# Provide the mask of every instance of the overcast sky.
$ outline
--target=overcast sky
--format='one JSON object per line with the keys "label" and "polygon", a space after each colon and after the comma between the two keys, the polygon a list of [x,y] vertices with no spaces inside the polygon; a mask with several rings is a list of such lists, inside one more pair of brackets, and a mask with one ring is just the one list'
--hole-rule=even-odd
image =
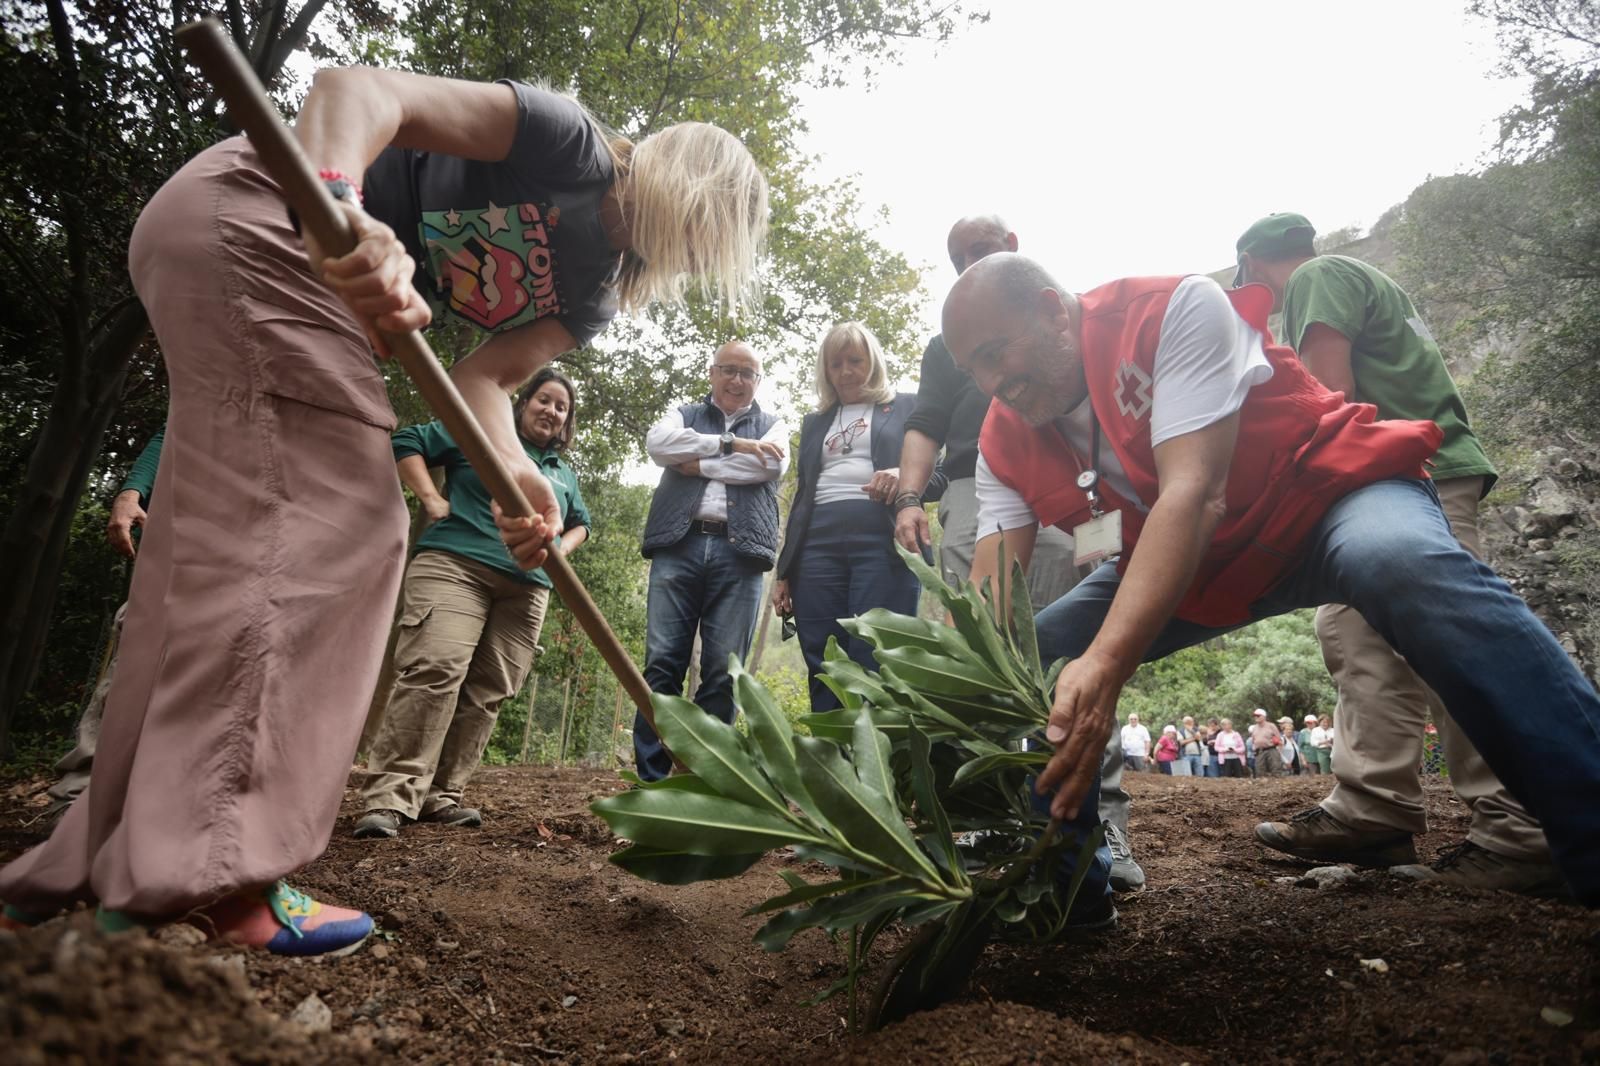
{"label": "overcast sky", "polygon": [[[1493,74],[1498,57],[1490,24],[1464,15],[1465,0],[1348,0],[1341,4],[1254,0],[1085,3],[1080,0],[994,0],[991,19],[941,46],[913,44],[898,67],[883,67],[872,89],[808,90],[800,97],[809,132],[802,141],[819,181],[853,176],[868,210],[884,205],[891,212],[877,237],[926,272],[925,333],[937,333],[939,305],[953,277],[943,245],[951,222],[968,213],[998,212],[1018,232],[1022,250],[1043,262],[1066,286],[1081,290],[1121,276],[1214,271],[1231,263],[1236,237],[1257,217],[1275,211],[1299,211],[1323,233],[1354,224],[1366,227],[1428,177],[1474,168],[1495,141],[1497,117],[1524,95],[1526,86]],[[629,468],[627,480],[654,483],[657,470],[643,463]],[[799,423],[770,381],[762,398]]]}
{"label": "overcast sky", "polygon": [[911,47],[901,67],[882,70],[874,90],[809,91],[801,98],[820,177],[855,175],[867,205],[887,205],[892,215],[880,238],[917,264],[931,264],[928,326],[934,330],[938,303],[952,278],[943,246],[948,227],[961,214],[994,210],[1009,220],[1025,251],[1039,259],[1066,285],[1080,289],[1121,276],[1216,270],[1229,262],[1237,235],[1254,219],[1271,211],[1300,211],[1322,231],[1371,222],[1427,177],[1470,168],[1494,141],[1496,119],[1524,90],[1491,74],[1498,56],[1489,24],[1463,14],[1464,0],[1347,0],[1343,4],[1237,0],[1224,3],[995,0],[991,19],[944,45]]}

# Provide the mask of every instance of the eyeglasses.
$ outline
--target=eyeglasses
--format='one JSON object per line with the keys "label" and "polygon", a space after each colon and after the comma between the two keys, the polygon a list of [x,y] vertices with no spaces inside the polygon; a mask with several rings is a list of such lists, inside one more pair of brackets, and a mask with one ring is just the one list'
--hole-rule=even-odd
{"label": "eyeglasses", "polygon": [[754,382],[760,380],[761,374],[758,370],[748,367],[729,364],[714,364],[713,369],[721,373],[726,378],[737,378],[746,382]]}
{"label": "eyeglasses", "polygon": [[846,454],[852,452],[854,442],[866,431],[868,424],[864,418],[858,418],[837,432],[825,439],[825,446],[828,451],[841,451]]}

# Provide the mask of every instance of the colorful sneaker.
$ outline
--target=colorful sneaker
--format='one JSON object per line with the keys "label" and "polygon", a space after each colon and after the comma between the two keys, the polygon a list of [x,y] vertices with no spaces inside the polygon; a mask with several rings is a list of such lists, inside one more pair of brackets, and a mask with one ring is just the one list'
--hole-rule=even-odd
{"label": "colorful sneaker", "polygon": [[121,911],[107,909],[103,907],[97,907],[94,920],[95,926],[103,934],[117,934],[134,931],[147,930],[150,926]]}
{"label": "colorful sneaker", "polygon": [[1414,864],[1394,866],[1388,870],[1391,874],[1411,880],[1429,880],[1476,890],[1505,890],[1532,896],[1565,900],[1574,898],[1562,875],[1549,858],[1521,859],[1502,855],[1467,840],[1444,848],[1435,862],[1429,865]]}
{"label": "colorful sneaker", "polygon": [[480,810],[452,804],[433,811],[425,811],[419,816],[418,821],[460,827],[476,828],[482,825],[482,815]]}
{"label": "colorful sneaker", "polygon": [[1376,832],[1354,829],[1339,821],[1319,805],[1296,814],[1287,823],[1273,822],[1257,824],[1254,833],[1260,842],[1276,850],[1309,862],[1328,864],[1348,863],[1368,868],[1385,868],[1417,862],[1412,834],[1401,831]]}
{"label": "colorful sneaker", "polygon": [[216,938],[289,956],[344,955],[355,952],[375,928],[372,919],[365,912],[325,905],[279,881],[266,888],[232,895],[200,912],[202,928],[208,922]]}

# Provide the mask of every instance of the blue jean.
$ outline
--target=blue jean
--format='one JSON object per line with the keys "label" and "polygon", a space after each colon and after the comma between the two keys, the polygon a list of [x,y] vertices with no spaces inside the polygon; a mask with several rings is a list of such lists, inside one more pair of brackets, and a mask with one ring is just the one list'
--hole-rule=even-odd
{"label": "blue jean", "polygon": [[1209,778],[1219,778],[1221,775],[1221,767],[1216,755],[1209,752],[1204,758],[1204,767],[1203,776]]}
{"label": "blue jean", "polygon": [[1195,777],[1199,777],[1203,776],[1204,770],[1204,761],[1202,755],[1185,755],[1182,758],[1189,768],[1189,776]]}
{"label": "blue jean", "polygon": [[[1308,539],[1301,563],[1250,609],[1254,620],[1330,602],[1354,606],[1434,690],[1510,792],[1542,822],[1556,863],[1582,903],[1600,907],[1600,699],[1548,630],[1506,584],[1456,543],[1430,482],[1394,478],[1358,489],[1335,503]],[[1106,614],[1120,582],[1113,565],[1107,563],[1039,615],[1037,622],[1042,659],[1079,655],[1088,647]],[[1144,658],[1152,661],[1236,627],[1212,628],[1174,618],[1158,636]],[[1097,818],[1093,792],[1073,827],[1081,831]]]}
{"label": "blue jean", "polygon": [[847,654],[867,671],[877,670],[869,643],[846,633],[839,623],[878,606],[905,615],[916,615],[921,585],[895,552],[884,506],[865,499],[825,504],[815,508],[790,581],[797,633],[810,679],[810,702],[813,713],[839,708],[837,697],[820,679],[827,640],[832,635]]}
{"label": "blue jean", "polygon": [[[748,653],[762,599],[764,571],[756,561],[735,551],[727,538],[692,532],[672,547],[660,550],[652,557],[648,587],[645,679],[652,692],[681,696],[697,632],[701,641],[700,685],[693,699],[706,712],[731,725],[735,716],[729,662],[730,654],[742,658]],[[647,781],[666,777],[672,769],[671,758],[642,714],[635,714],[634,743],[638,776]]]}

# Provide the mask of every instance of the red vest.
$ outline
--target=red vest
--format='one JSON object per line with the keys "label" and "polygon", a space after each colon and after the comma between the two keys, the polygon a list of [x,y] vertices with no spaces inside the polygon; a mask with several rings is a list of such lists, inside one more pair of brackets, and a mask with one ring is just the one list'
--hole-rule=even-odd
{"label": "red vest", "polygon": [[[1443,434],[1431,421],[1376,421],[1374,405],[1346,403],[1315,380],[1288,347],[1273,344],[1266,322],[1273,298],[1264,286],[1252,285],[1227,293],[1237,314],[1261,333],[1274,376],[1250,390],[1240,411],[1238,436],[1226,485],[1226,512],[1175,615],[1210,627],[1233,625],[1250,620],[1249,607],[1298,564],[1311,532],[1334,502],[1360,486],[1391,477],[1426,477],[1422,464],[1437,450]],[[1081,295],[1081,345],[1090,401],[1100,426],[1101,445],[1114,451],[1141,503],[1151,507],[1159,494],[1150,430],[1154,360],[1168,301],[1183,277],[1121,279]],[[1090,517],[1087,500],[1074,481],[1085,466],[1053,424],[1033,428],[1004,403],[993,403],[979,438],[982,454],[997,478],[1021,494],[1042,523],[1069,531]],[[1136,546],[1146,515],[1102,481],[1099,490],[1106,508],[1121,510],[1125,548],[1117,568],[1124,573]]]}

